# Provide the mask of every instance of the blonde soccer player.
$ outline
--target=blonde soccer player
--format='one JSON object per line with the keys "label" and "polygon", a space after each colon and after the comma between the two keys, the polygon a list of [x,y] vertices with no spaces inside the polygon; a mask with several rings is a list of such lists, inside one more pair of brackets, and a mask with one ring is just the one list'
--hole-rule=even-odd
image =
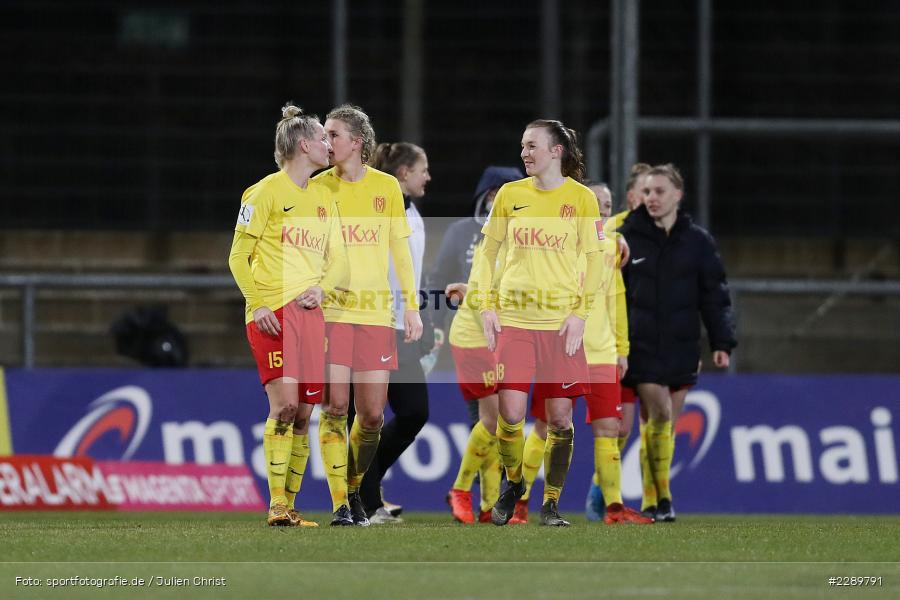
{"label": "blonde soccer player", "polygon": [[268,525],[318,526],[302,518],[294,505],[309,455],[308,424],[313,405],[323,401],[325,326],[321,305],[326,294],[349,283],[349,265],[341,238],[340,224],[333,199],[328,189],[309,180],[311,173],[328,165],[331,147],[323,127],[316,116],[303,114],[300,108],[287,103],[277,124],[275,138],[275,161],[280,169],[247,189],[242,196],[228,267],[246,300],[246,334],[270,405],[263,440],[270,497]]}
{"label": "blonde soccer player", "polygon": [[[332,191],[341,216],[343,240],[352,269],[348,295],[336,295],[325,302],[327,396],[324,401],[319,423],[320,446],[334,511],[332,525],[369,526],[369,521],[358,489],[376,452],[383,423],[390,372],[398,368],[392,293],[389,278],[389,259],[393,261],[404,301],[403,320],[404,343],[413,343],[421,337],[423,327],[419,312],[413,263],[407,238],[412,234],[406,216],[403,195],[397,179],[368,165],[376,146],[375,135],[368,116],[358,106],[342,105],[329,112],[324,126],[332,147],[331,160],[334,167],[317,175],[314,180]],[[350,432],[348,450],[347,421],[351,381],[353,386],[356,415]]]}
{"label": "blonde soccer player", "polygon": [[[591,379],[590,391],[584,396],[587,407],[587,423],[591,426],[594,439],[594,480],[602,492],[605,508],[603,519],[605,523],[653,524],[653,520],[624,505],[621,492],[621,457],[620,450],[621,390],[620,381],[627,371],[629,348],[625,290],[618,264],[618,251],[614,232],[605,230],[599,243],[604,272],[597,290],[597,303],[586,323],[584,343]],[[526,458],[529,453],[529,446],[541,445],[547,429],[543,386],[539,385],[535,388],[531,414],[538,420],[526,443]],[[608,222],[612,203],[610,191],[605,184],[593,184],[588,187],[595,194],[605,226]],[[530,487],[538,468],[530,467],[526,459],[526,480]]]}
{"label": "blonde soccer player", "polygon": [[[546,479],[540,524],[555,526],[570,525],[559,515],[558,500],[573,454],[572,399],[587,392],[589,376],[581,338],[593,299],[592,294],[582,294],[576,271],[578,254],[586,254],[585,290],[596,290],[601,276],[597,244],[601,225],[596,201],[590,191],[579,182],[584,171],[575,133],[556,120],[536,120],[527,125],[521,140],[521,155],[528,178],[505,184],[498,193],[489,219],[483,228],[485,268],[491,273],[492,288],[483,300],[481,316],[488,348],[497,350],[498,369],[504,369],[499,387],[498,448],[509,481],[492,510],[492,523],[505,526],[513,516],[516,502],[526,493],[522,470],[524,439],[523,432],[530,386],[535,379],[547,387],[548,438],[544,455]],[[502,242],[507,243],[506,258],[496,278],[492,277]]]}

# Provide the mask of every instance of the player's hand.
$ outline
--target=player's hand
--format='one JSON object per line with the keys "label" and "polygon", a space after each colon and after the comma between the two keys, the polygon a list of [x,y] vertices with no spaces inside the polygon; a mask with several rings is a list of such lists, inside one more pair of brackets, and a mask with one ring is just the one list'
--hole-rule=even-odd
{"label": "player's hand", "polygon": [[620,268],[625,266],[628,262],[630,258],[630,248],[625,239],[623,235],[617,235],[616,238],[619,255],[620,256],[619,265]]}
{"label": "player's hand", "polygon": [[311,309],[320,306],[324,297],[324,290],[319,286],[311,286],[297,297],[296,301],[301,308]]}
{"label": "player's hand", "polygon": [[572,313],[565,320],[559,331],[560,336],[565,335],[566,354],[569,356],[574,356],[581,345],[585,326],[585,320]]}
{"label": "player's hand", "polygon": [[451,283],[446,286],[445,291],[445,295],[451,300],[455,300],[457,306],[461,304],[467,292],[467,283]]}
{"label": "player's hand", "polygon": [[730,357],[728,353],[724,351],[715,351],[713,354],[713,361],[716,367],[721,368],[727,368],[730,364]]}
{"label": "player's hand", "polygon": [[627,372],[628,368],[628,360],[626,356],[617,356],[617,368],[619,380],[620,381],[624,378]]}
{"label": "player's hand", "polygon": [[421,338],[423,331],[423,324],[418,310],[406,310],[404,313],[404,321],[405,343],[411,343],[417,341]]}
{"label": "player's hand", "polygon": [[496,334],[500,332],[501,328],[497,314],[494,310],[484,310],[481,314],[483,329],[488,346],[489,351],[493,352],[496,347]]}
{"label": "player's hand", "polygon": [[267,307],[263,306],[253,311],[253,319],[256,324],[258,329],[263,333],[277,338],[281,331],[281,326],[273,311]]}

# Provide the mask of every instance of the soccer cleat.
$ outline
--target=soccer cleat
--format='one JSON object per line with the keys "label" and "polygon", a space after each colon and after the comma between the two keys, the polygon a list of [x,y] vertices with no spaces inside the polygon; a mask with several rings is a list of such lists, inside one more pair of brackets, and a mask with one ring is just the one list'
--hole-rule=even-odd
{"label": "soccer cleat", "polygon": [[587,496],[585,506],[585,512],[586,518],[590,521],[599,521],[603,520],[605,510],[604,501],[600,487],[596,484],[592,483]]}
{"label": "soccer cleat", "polygon": [[511,525],[528,525],[528,500],[518,500],[516,503],[513,516],[508,523]]}
{"label": "soccer cleat", "polygon": [[478,522],[483,524],[492,522],[491,515],[491,510],[480,510],[479,515]]}
{"label": "soccer cleat", "polygon": [[342,505],[333,513],[333,518],[330,524],[332,526],[351,526],[354,524],[352,515],[348,506],[346,505]]}
{"label": "soccer cleat", "polygon": [[472,506],[471,492],[457,489],[451,489],[446,498],[448,504],[449,504],[453,518],[457,521],[464,524],[473,524],[475,521]]}
{"label": "soccer cleat", "polygon": [[523,477],[518,483],[514,483],[507,481],[506,487],[499,497],[491,511],[491,519],[493,524],[499,526],[506,525],[513,516],[516,503],[524,494],[526,489]]}
{"label": "soccer cleat", "polygon": [[659,503],[657,508],[656,517],[655,516],[657,522],[675,522],[676,518],[674,509],[671,500],[667,498],[659,499]]}
{"label": "soccer cleat", "polygon": [[637,524],[651,524],[656,521],[652,518],[647,517],[638,512],[619,503],[614,503],[606,508],[606,513],[602,521],[609,525],[620,523]]}
{"label": "soccer cleat", "polygon": [[287,507],[282,504],[277,504],[269,508],[267,516],[267,522],[269,526],[291,526],[291,520],[288,514]]}
{"label": "soccer cleat", "polygon": [[551,499],[544,503],[541,509],[540,521],[540,525],[547,526],[565,527],[570,525],[570,523],[562,518],[558,511],[557,501]]}
{"label": "soccer cleat", "polygon": [[654,504],[641,510],[641,515],[647,518],[652,518],[655,522],[657,515],[657,508]]}
{"label": "soccer cleat", "polygon": [[290,520],[290,526],[299,527],[319,527],[318,523],[311,521],[303,519],[299,512],[292,508],[287,510],[287,513]]}
{"label": "soccer cleat", "polygon": [[395,517],[399,517],[403,510],[403,507],[400,505],[394,504],[385,500],[383,486],[380,486],[380,494],[383,507],[389,512],[391,516]]}
{"label": "soccer cleat", "polygon": [[369,516],[369,523],[373,525],[402,523],[403,519],[392,515],[385,507],[379,507],[374,513]]}
{"label": "soccer cleat", "polygon": [[365,527],[370,525],[369,519],[367,518],[365,508],[358,491],[356,492],[350,493],[348,497],[353,525]]}

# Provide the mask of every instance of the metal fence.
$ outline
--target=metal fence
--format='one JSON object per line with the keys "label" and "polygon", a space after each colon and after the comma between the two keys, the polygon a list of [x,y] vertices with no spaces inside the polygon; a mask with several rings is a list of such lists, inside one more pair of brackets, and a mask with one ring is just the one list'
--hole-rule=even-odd
{"label": "metal fence", "polygon": [[[21,289],[22,308],[21,345],[22,365],[28,368],[34,367],[37,351],[35,340],[37,289],[165,289],[196,290],[207,289],[224,290],[231,289],[238,294],[231,275],[130,274],[47,274],[0,274],[0,287]],[[734,303],[739,311],[741,294],[788,295],[827,295],[818,312],[825,311],[842,297],[851,295],[877,297],[900,296],[900,281],[818,280],[735,279],[730,282]],[[735,372],[738,368],[735,359],[730,369]],[[816,314],[811,314],[810,319],[816,318]]]}

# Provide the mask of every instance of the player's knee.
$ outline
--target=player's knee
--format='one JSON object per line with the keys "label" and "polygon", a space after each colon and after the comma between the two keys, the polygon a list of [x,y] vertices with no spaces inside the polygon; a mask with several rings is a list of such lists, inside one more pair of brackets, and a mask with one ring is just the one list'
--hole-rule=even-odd
{"label": "player's knee", "polygon": [[359,422],[360,426],[367,429],[380,429],[383,423],[383,418],[381,414],[369,413],[362,413],[358,412],[356,418]]}
{"label": "player's knee", "polygon": [[289,422],[294,422],[297,412],[297,405],[293,403],[285,404],[278,408],[277,415],[277,420],[288,423]]}
{"label": "player's knee", "polygon": [[572,427],[572,418],[568,415],[550,415],[549,418],[548,424],[550,428],[558,430],[567,430]]}
{"label": "player's knee", "polygon": [[496,416],[483,416],[480,420],[484,427],[490,432],[495,434],[497,427],[497,420]]}

